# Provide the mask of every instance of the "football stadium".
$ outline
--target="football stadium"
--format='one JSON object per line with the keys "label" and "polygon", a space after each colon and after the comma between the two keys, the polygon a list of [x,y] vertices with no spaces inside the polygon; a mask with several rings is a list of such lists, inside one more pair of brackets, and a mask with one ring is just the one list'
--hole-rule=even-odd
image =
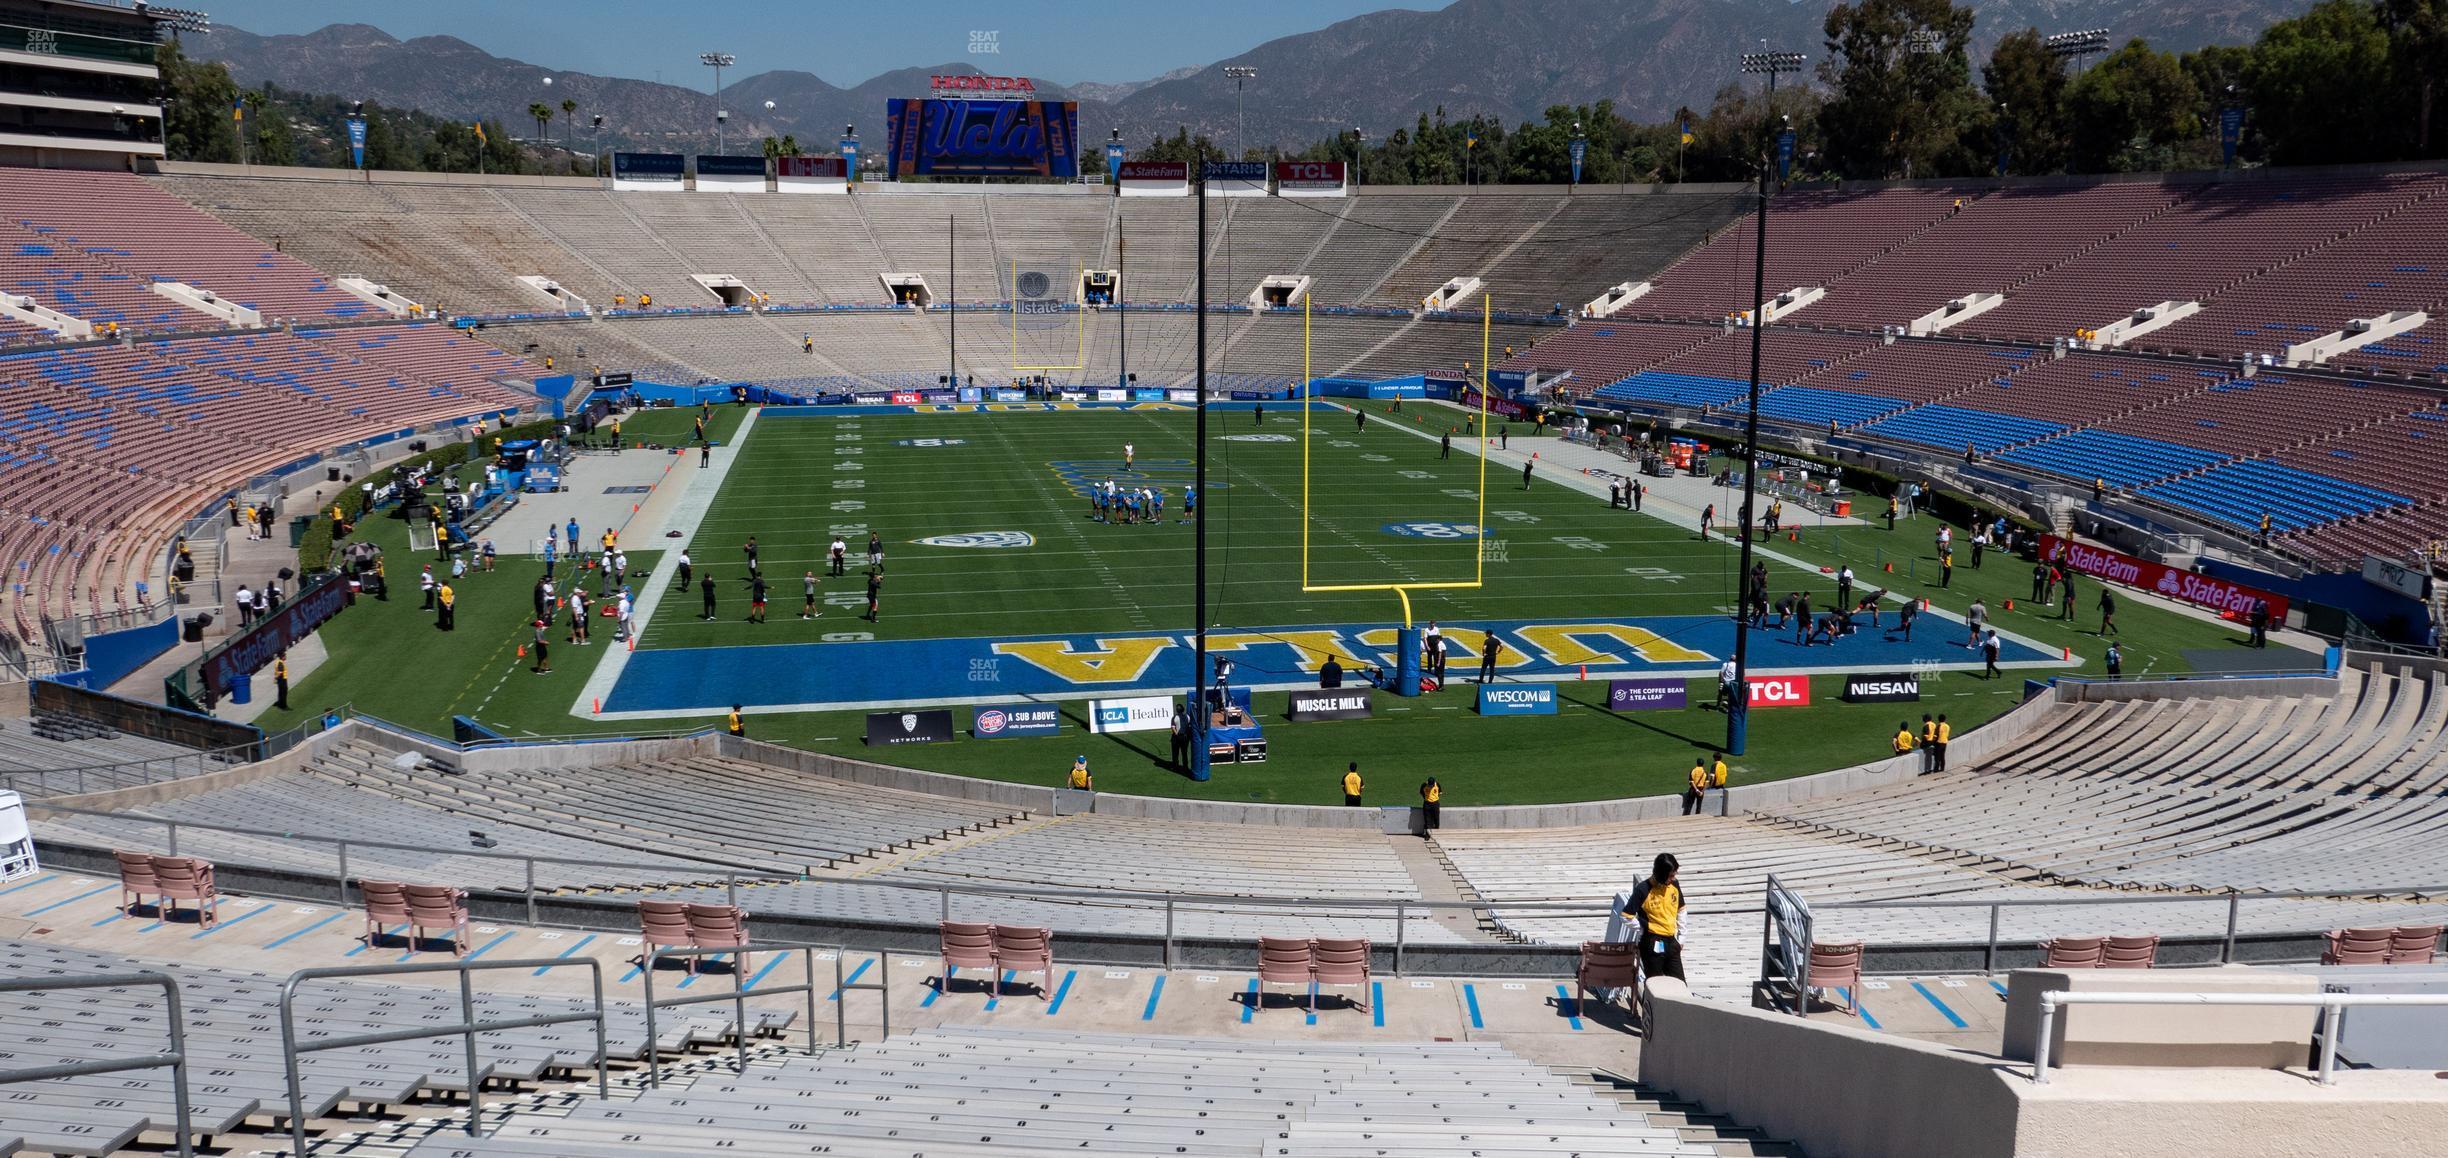
{"label": "football stadium", "polygon": [[[886,74],[855,97],[885,102],[823,155],[754,140],[716,71],[684,133],[608,130],[578,76],[530,108],[537,137],[256,81],[249,32],[223,73],[208,13],[86,0],[0,4],[0,1154],[755,1155],[2350,1155],[2430,1152],[2448,1124],[2448,673],[2439,585],[2448,492],[2448,164],[2428,125],[2399,152],[2319,153],[2286,143],[2279,73],[2289,28],[2353,16],[2382,39],[2415,33],[2343,0],[2182,64],[2243,69],[2172,147],[2086,168],[2082,146],[2048,162],[2005,63],[2026,50],[2077,97],[2122,74],[2104,31],[1969,42],[1972,9],[1884,0],[1829,8],[1826,41],[1727,59],[1717,107],[1635,126],[1601,105],[1460,136],[1469,175],[1423,181],[1387,159],[1446,125],[1247,148],[1231,117],[1283,40],[1168,82],[1226,111],[1186,160],[1118,94],[1021,75],[1026,59]],[[1897,75],[1949,60],[1997,123],[1949,168],[1863,162],[1844,26],[1875,13],[1916,24]],[[291,143],[325,115],[327,162]]]}

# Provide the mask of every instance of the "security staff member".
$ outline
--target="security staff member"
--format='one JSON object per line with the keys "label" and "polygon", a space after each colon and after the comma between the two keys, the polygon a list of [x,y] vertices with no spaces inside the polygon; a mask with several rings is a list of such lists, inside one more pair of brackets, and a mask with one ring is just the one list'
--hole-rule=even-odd
{"label": "security staff member", "polygon": [[1920,743],[1922,754],[1922,772],[1927,773],[1938,770],[1936,745],[1938,737],[1937,725],[1930,714],[1925,713],[1922,725],[1922,731]]}
{"label": "security staff member", "polygon": [[1362,806],[1363,779],[1358,771],[1356,762],[1351,762],[1342,780],[1345,806]]}
{"label": "security staff member", "polygon": [[1722,752],[1716,752],[1714,756],[1711,776],[1713,788],[1722,791],[1727,787],[1728,779],[1728,768]]}
{"label": "security staff member", "polygon": [[1951,727],[1942,713],[1938,718],[1936,726],[1934,752],[1935,770],[1941,772],[1946,771],[1948,747],[1951,742]]}
{"label": "security staff member", "polygon": [[1420,786],[1422,802],[1424,828],[1430,832],[1440,829],[1440,820],[1442,789],[1438,781],[1432,776]]}
{"label": "security staff member", "polygon": [[1647,978],[1670,977],[1683,979],[1678,918],[1687,905],[1678,881],[1679,863],[1672,853],[1660,853],[1654,862],[1652,874],[1635,889],[1631,910],[1624,915],[1637,922],[1642,933],[1638,951],[1642,972]]}
{"label": "security staff member", "polygon": [[726,717],[726,730],[731,736],[745,738],[744,721],[741,705],[735,703],[730,709]]}
{"label": "security staff member", "polygon": [[286,711],[289,707],[288,701],[289,687],[289,671],[284,654],[277,657],[273,666],[273,674],[276,691],[275,708]]}
{"label": "security staff member", "polygon": [[1192,719],[1184,704],[1177,703],[1171,720],[1171,750],[1173,762],[1177,768],[1187,770],[1190,762]]}
{"label": "security staff member", "polygon": [[1892,742],[1893,752],[1899,756],[1912,752],[1915,746],[1914,739],[1908,722],[1900,721],[1898,730]]}
{"label": "security staff member", "polygon": [[1700,813],[1709,781],[1709,770],[1700,760],[1696,759],[1687,776],[1687,789],[1683,801],[1682,814],[1687,816]]}

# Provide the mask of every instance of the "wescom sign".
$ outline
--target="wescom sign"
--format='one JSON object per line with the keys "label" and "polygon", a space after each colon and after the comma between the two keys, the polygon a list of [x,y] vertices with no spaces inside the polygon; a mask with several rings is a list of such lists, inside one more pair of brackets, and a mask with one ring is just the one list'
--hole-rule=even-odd
{"label": "wescom sign", "polygon": [[1782,675],[1774,676],[1752,675],[1748,680],[1750,707],[1757,708],[1788,706],[1807,706],[1810,701],[1810,683],[1808,675]]}

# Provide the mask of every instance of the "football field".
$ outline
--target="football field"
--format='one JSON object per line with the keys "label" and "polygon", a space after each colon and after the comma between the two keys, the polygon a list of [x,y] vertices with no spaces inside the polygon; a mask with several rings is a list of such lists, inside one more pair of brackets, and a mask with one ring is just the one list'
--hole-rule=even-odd
{"label": "football field", "polygon": [[[836,414],[785,409],[762,412],[686,546],[695,560],[691,588],[664,591],[602,709],[607,717],[649,718],[731,704],[798,711],[1176,691],[1191,681],[1195,531],[1183,506],[1194,481],[1195,414],[1181,407],[1139,408]],[[1379,401],[1366,414],[1318,403],[1307,420],[1289,405],[1211,409],[1207,490],[1209,646],[1236,661],[1235,682],[1262,689],[1311,684],[1329,654],[1349,669],[1391,665],[1404,605],[1392,590],[1314,590],[1395,583],[1436,585],[1410,593],[1412,621],[1440,623],[1462,675],[1472,671],[1491,631],[1506,645],[1497,672],[1507,681],[1713,671],[1731,652],[1737,547],[1685,527],[1615,508],[1558,480],[1480,458],[1464,412],[1420,403],[1392,413]],[[1933,620],[1911,641],[1867,631],[1837,647],[1799,648],[1789,635],[1755,637],[1754,666],[1767,670],[1878,670],[1974,664],[1953,627]],[[1090,496],[1105,483],[1162,494],[1161,516],[1098,518]],[[1832,604],[1831,578],[1769,559],[1772,592],[1807,589],[1822,609]],[[749,540],[769,589],[765,622],[750,619]],[[879,615],[867,620],[870,534],[883,551]],[[836,535],[850,547],[843,575],[832,576],[825,551]],[[808,573],[815,572],[816,618],[803,620]],[[702,581],[715,579],[714,617],[703,617]],[[2013,663],[2056,658],[2010,645]]]}

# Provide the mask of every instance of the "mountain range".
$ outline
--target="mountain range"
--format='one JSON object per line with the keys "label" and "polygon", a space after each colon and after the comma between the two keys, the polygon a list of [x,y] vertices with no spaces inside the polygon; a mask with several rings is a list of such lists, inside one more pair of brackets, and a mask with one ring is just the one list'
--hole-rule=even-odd
{"label": "mountain range", "polygon": [[[1092,146],[1115,127],[1135,146],[1184,126],[1228,146],[1278,144],[1294,149],[1357,126],[1376,138],[1438,110],[1458,119],[1485,112],[1511,124],[1540,117],[1548,106],[1611,99],[1626,117],[1662,121],[1680,105],[1705,107],[1718,88],[1738,79],[1736,57],[1765,45],[1823,56],[1824,1],[1746,0],[1459,0],[1437,11],[1385,10],[1271,41],[1231,58],[1132,83],[1036,84],[1039,98],[1078,100],[1081,136]],[[370,25],[339,23],[308,34],[263,36],[225,25],[187,43],[191,55],[225,62],[242,85],[265,83],[467,119],[496,116],[523,135],[533,131],[526,107],[539,100],[557,109],[547,135],[584,149],[620,147],[703,149],[713,144],[714,97],[704,90],[637,79],[597,76],[494,55],[456,36],[398,39]],[[1977,54],[2010,32],[2032,26],[2048,33],[2099,27],[2179,52],[2212,43],[2248,43],[2265,25],[2298,13],[2308,0],[1974,0]],[[765,135],[796,134],[810,150],[828,151],[843,126],[854,124],[879,146],[886,98],[927,95],[929,75],[978,72],[960,62],[892,70],[844,88],[805,70],[778,69],[737,76],[723,90],[732,152]],[[1223,67],[1258,68],[1241,103]],[[565,98],[579,103],[576,125],[562,125],[558,107]],[[605,118],[601,142],[589,140],[597,113]]]}

